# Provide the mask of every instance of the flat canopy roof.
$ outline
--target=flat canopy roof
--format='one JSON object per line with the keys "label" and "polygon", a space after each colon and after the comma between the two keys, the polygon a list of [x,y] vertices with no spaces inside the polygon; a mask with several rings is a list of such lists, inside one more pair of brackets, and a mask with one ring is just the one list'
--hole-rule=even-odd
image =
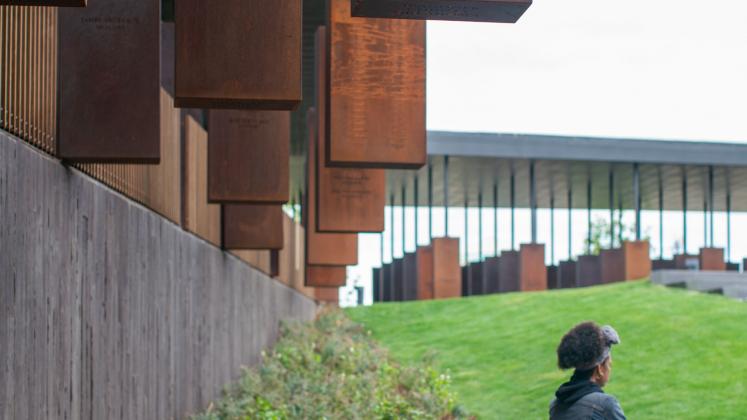
{"label": "flat canopy roof", "polygon": [[418,171],[388,171],[388,192],[394,195],[396,205],[400,204],[404,185],[407,205],[414,204],[414,181],[417,176],[419,205],[428,206],[428,170],[432,170],[433,206],[444,206],[444,160],[448,156],[449,205],[454,206],[477,206],[481,192],[483,207],[493,207],[494,186],[498,191],[498,207],[510,207],[510,178],[513,171],[515,179],[515,207],[529,207],[529,164],[534,161],[538,204],[539,208],[549,208],[552,198],[556,208],[567,208],[570,189],[573,208],[587,209],[587,188],[590,180],[592,191],[592,208],[609,210],[611,197],[614,208],[634,209],[633,191],[634,165],[639,164],[642,210],[659,210],[659,190],[662,186],[664,210],[683,210],[683,187],[686,180],[687,210],[702,210],[709,196],[709,173],[713,173],[713,201],[715,211],[726,211],[727,194],[731,194],[731,210],[747,212],[747,144],[610,138],[574,137],[520,134],[486,133],[467,133],[432,131],[428,133],[429,165]]}

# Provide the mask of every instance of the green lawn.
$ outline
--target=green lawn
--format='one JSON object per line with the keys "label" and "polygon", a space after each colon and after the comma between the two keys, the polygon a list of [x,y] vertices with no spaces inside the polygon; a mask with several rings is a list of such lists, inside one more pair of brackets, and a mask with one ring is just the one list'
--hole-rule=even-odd
{"label": "green lawn", "polygon": [[747,419],[747,304],[722,297],[660,287],[644,281],[583,289],[501,295],[437,301],[385,304],[347,310],[350,317],[370,328],[376,338],[403,362],[415,360],[428,351],[435,350],[440,368],[450,373],[460,402],[470,411],[485,419],[547,419],[547,406],[556,388],[569,375],[556,369],[555,348],[561,337],[571,326],[586,319],[613,325],[621,335],[622,345],[615,347],[612,380],[605,390],[618,398],[630,419]]}

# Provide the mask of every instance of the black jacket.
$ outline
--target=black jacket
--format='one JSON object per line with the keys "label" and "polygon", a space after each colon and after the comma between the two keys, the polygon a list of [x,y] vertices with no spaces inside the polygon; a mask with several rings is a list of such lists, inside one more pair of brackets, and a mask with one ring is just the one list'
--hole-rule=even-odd
{"label": "black jacket", "polygon": [[550,405],[550,420],[625,420],[626,418],[620,405],[613,396],[605,394],[600,387],[588,380],[578,380],[574,378],[560,387],[556,393],[556,398]]}

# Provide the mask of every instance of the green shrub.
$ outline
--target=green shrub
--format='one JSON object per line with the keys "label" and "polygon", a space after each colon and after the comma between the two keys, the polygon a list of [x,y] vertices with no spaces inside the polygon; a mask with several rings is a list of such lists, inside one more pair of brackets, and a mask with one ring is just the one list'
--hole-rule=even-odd
{"label": "green shrub", "polygon": [[366,330],[351,321],[339,310],[327,309],[312,323],[292,323],[283,325],[281,336],[273,352],[263,356],[263,362],[258,369],[246,369],[239,382],[228,387],[223,398],[194,420],[239,419],[400,419],[448,419],[465,416],[462,409],[456,406],[454,395],[450,389],[450,377],[433,370],[431,357],[425,356],[422,361],[410,366],[402,366],[392,360],[386,351],[377,345]]}

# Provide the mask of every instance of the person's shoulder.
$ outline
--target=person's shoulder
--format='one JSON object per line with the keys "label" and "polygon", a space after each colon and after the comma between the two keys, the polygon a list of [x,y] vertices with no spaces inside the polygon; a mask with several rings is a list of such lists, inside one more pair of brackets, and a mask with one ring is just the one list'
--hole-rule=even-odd
{"label": "person's shoulder", "polygon": [[606,414],[606,418],[613,419],[625,419],[625,416],[618,400],[612,395],[599,392],[587,395],[584,399],[587,399]]}

